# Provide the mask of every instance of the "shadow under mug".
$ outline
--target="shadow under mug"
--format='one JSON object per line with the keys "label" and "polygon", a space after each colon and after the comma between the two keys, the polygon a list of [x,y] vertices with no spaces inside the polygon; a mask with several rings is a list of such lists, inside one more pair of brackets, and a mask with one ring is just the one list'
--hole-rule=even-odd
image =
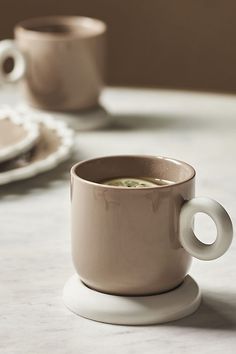
{"label": "shadow under mug", "polygon": [[[44,109],[64,111],[76,110],[89,108],[97,105],[100,94],[104,84],[105,62],[105,41],[106,25],[102,21],[85,17],[67,16],[54,16],[26,20],[16,25],[14,30],[15,36],[15,40],[4,40],[0,42],[0,83],[10,83],[21,81],[22,88],[27,102],[33,106]],[[13,60],[13,66],[10,71],[3,70],[9,57]]]}
{"label": "shadow under mug", "polygon": [[[191,261],[191,256],[204,260],[211,260],[222,256],[231,244],[233,232],[231,220],[224,208],[217,202],[208,198],[195,198],[195,169],[186,163],[169,158],[148,156],[110,156],[84,161],[77,164],[71,170],[72,253],[74,265],[79,276],[86,285],[96,290],[107,293],[122,295],[145,295],[161,293],[172,289],[180,285],[189,269]],[[137,188],[117,187],[99,184],[100,181],[120,177],[140,177],[140,176],[161,178],[175,183],[159,187]],[[201,242],[195,235],[192,228],[194,215],[199,212],[207,213],[216,224],[217,234],[215,242],[209,245]]]}

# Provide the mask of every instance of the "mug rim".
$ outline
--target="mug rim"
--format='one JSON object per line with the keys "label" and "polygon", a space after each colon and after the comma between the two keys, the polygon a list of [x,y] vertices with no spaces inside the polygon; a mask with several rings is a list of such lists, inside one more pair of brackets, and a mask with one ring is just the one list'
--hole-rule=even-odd
{"label": "mug rim", "polygon": [[[107,29],[107,26],[105,22],[99,19],[89,17],[85,16],[61,15],[56,15],[52,16],[48,16],[34,17],[20,21],[15,25],[14,30],[15,33],[20,33],[31,37],[37,39],[51,39],[55,40],[70,39],[82,39],[93,38],[101,35],[105,33]],[[69,26],[76,25],[75,22],[78,22],[78,26],[84,27],[91,28],[91,33],[82,34],[77,31],[72,31],[68,33],[60,33],[39,31],[35,30],[34,27],[60,25]]]}
{"label": "mug rim", "polygon": [[[107,189],[131,191],[155,190],[157,189],[159,190],[165,188],[172,188],[178,186],[187,182],[195,178],[196,174],[196,170],[189,164],[181,160],[164,156],[158,155],[128,155],[122,154],[124,155],[109,155],[88,159],[78,162],[72,166],[70,172],[71,176],[75,178],[83,183],[94,186]],[[126,157],[130,158],[134,157],[144,159],[160,159],[170,161],[180,165],[182,165],[188,168],[190,173],[189,177],[182,180],[178,182],[173,182],[172,184],[162,185],[161,188],[157,186],[135,188],[137,187],[128,187],[130,188],[119,186],[115,186],[103,184],[91,181],[88,180],[79,176],[76,172],[77,167],[90,162],[111,158],[122,158],[122,157],[126,158]]]}

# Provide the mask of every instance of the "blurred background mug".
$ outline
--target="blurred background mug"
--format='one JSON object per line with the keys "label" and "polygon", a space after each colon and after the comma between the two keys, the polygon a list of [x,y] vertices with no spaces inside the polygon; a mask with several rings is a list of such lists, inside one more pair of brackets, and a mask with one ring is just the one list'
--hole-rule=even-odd
{"label": "blurred background mug", "polygon": [[105,58],[105,39],[106,27],[105,23],[99,20],[85,17],[63,16],[54,16],[26,20],[16,25],[14,30],[15,36],[15,40],[4,40],[0,42],[0,84],[20,81],[27,103],[32,106],[43,109],[66,111],[70,111],[89,108],[97,105],[100,94],[104,84]]}

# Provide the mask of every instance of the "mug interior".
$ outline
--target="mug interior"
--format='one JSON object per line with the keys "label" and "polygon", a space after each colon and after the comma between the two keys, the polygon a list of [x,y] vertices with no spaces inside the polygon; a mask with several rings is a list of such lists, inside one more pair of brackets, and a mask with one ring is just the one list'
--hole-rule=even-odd
{"label": "mug interior", "polygon": [[[184,162],[169,158],[156,156],[127,156],[111,156],[87,160],[79,163],[72,167],[72,174],[88,182],[99,183],[105,180],[124,177],[142,177],[155,178],[167,180],[177,184],[185,182],[191,179],[195,176],[195,171],[193,167]],[[105,187],[114,188],[118,187],[107,186]]]}
{"label": "mug interior", "polygon": [[86,17],[68,16],[54,16],[50,17],[35,18],[31,19],[20,22],[16,27],[16,31],[21,30],[39,35],[48,35],[48,34],[61,37],[62,36],[71,36],[86,37],[95,36],[103,33],[106,29],[105,23],[99,20]]}

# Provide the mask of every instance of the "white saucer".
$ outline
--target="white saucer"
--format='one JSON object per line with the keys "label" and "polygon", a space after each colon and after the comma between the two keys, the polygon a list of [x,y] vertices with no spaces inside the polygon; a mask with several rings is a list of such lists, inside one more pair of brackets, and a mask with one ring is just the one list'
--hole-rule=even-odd
{"label": "white saucer", "polygon": [[[96,130],[100,129],[105,128],[111,124],[111,118],[105,108],[101,105],[90,109],[82,111],[74,112],[63,112],[43,111],[49,114],[53,114],[57,119],[62,120],[67,123],[70,127],[76,131],[85,131]],[[31,107],[23,103],[17,107],[21,112],[26,113],[31,113],[31,112],[40,114],[42,111],[36,108]]]}
{"label": "white saucer", "polygon": [[149,296],[119,296],[106,294],[95,291],[89,288],[81,282],[77,275],[73,275],[66,283],[63,292],[63,300],[65,305],[74,313],[83,317],[96,321],[113,324],[126,325],[139,325],[158,324],[176,320],[189,315],[196,311],[201,302],[201,296],[199,288],[196,282],[188,275],[185,278],[183,283],[177,288],[171,291],[162,294]]}

